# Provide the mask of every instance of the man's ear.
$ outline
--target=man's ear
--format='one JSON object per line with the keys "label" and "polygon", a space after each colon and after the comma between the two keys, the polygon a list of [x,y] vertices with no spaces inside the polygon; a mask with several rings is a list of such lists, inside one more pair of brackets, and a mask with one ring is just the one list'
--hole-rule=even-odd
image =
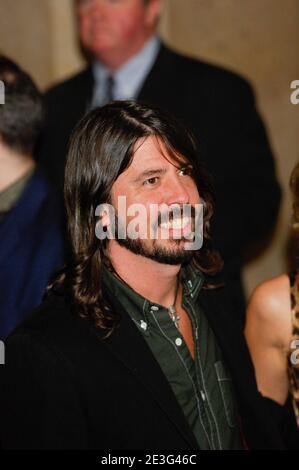
{"label": "man's ear", "polygon": [[147,26],[152,29],[155,29],[157,24],[158,24],[158,20],[161,13],[162,7],[162,1],[164,0],[149,0],[148,4],[146,7],[147,11],[146,20]]}

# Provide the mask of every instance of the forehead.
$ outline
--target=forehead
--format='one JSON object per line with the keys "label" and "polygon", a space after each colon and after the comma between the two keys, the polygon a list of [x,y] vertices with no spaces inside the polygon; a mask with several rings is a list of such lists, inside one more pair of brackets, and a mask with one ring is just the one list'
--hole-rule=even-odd
{"label": "forehead", "polygon": [[134,148],[134,152],[132,161],[130,165],[126,170],[127,174],[134,173],[142,171],[148,167],[156,166],[165,168],[169,166],[174,166],[178,167],[181,165],[188,163],[187,158],[176,153],[175,155],[167,149],[165,144],[158,136],[150,136],[137,141]]}

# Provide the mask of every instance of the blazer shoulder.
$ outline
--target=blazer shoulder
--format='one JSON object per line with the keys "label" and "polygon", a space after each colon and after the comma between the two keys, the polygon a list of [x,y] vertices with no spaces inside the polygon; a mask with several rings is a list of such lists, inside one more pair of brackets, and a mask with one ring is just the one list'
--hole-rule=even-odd
{"label": "blazer shoulder", "polygon": [[207,79],[212,84],[224,87],[226,86],[232,89],[238,89],[248,93],[252,92],[252,87],[249,80],[240,73],[226,67],[185,54],[184,54],[166,46],[164,46],[164,54],[173,65],[173,66],[182,71],[187,78],[192,76],[194,81],[201,79]]}
{"label": "blazer shoulder", "polygon": [[46,101],[53,99],[58,99],[62,97],[66,94],[71,94],[73,97],[75,92],[79,90],[87,87],[92,86],[93,77],[92,76],[92,71],[90,65],[83,70],[65,80],[55,84],[46,90],[45,97]]}
{"label": "blazer shoulder", "polygon": [[11,333],[6,342],[7,345],[21,337],[30,337],[46,344],[55,344],[66,349],[77,341],[82,341],[86,334],[86,330],[89,326],[88,322],[76,315],[72,312],[71,303],[65,295],[50,293],[43,301],[40,305],[29,314],[24,322]]}

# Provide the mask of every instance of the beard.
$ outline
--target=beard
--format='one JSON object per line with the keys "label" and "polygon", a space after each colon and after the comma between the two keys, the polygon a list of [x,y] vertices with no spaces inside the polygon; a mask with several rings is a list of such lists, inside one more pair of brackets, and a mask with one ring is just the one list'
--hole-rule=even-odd
{"label": "beard", "polygon": [[155,261],[162,264],[175,265],[180,265],[185,263],[190,262],[194,255],[194,252],[184,249],[184,247],[180,246],[182,242],[179,240],[172,241],[178,246],[171,248],[169,247],[159,246],[155,239],[151,248],[147,246],[142,239],[137,239],[133,240],[129,238],[121,239],[115,238],[119,245],[126,248],[133,253]]}
{"label": "beard", "polygon": [[152,240],[152,246],[148,246],[142,238],[132,239],[127,236],[124,238],[119,237],[119,219],[115,214],[115,235],[116,233],[115,241],[121,246],[136,254],[152,260],[162,264],[175,265],[179,265],[187,263],[191,261],[194,255],[194,251],[188,250],[185,249],[183,242],[187,240],[183,239],[171,239],[171,246],[167,247],[159,244],[159,240],[156,239]]}

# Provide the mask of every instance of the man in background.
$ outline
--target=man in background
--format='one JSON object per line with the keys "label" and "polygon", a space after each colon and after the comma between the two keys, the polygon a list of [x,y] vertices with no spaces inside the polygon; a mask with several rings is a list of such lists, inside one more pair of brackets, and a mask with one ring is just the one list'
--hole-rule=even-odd
{"label": "man in background", "polygon": [[253,93],[247,81],[231,72],[207,63],[184,56],[169,49],[157,36],[157,26],[163,0],[77,0],[75,4],[81,45],[89,60],[89,66],[79,74],[49,90],[46,96],[47,124],[40,150],[40,158],[49,178],[61,191],[63,186],[65,160],[69,136],[78,120],[89,110],[115,99],[134,99],[151,104],[155,104],[170,111],[192,129],[200,144],[200,155],[215,180],[217,211],[212,229],[214,240],[224,259],[229,287],[238,306],[244,309],[244,297],[241,278],[242,257],[271,232],[277,217],[280,199],[280,188],[276,178],[273,157],[263,124],[256,110]]}
{"label": "man in background", "polygon": [[56,198],[41,172],[37,168],[32,155],[43,124],[43,116],[42,97],[29,76],[10,60],[0,56],[0,80],[4,84],[5,94],[4,104],[0,104],[0,287],[0,339],[4,339],[21,321],[27,313],[40,303],[50,275],[63,261],[63,241],[61,231],[61,211]]}

